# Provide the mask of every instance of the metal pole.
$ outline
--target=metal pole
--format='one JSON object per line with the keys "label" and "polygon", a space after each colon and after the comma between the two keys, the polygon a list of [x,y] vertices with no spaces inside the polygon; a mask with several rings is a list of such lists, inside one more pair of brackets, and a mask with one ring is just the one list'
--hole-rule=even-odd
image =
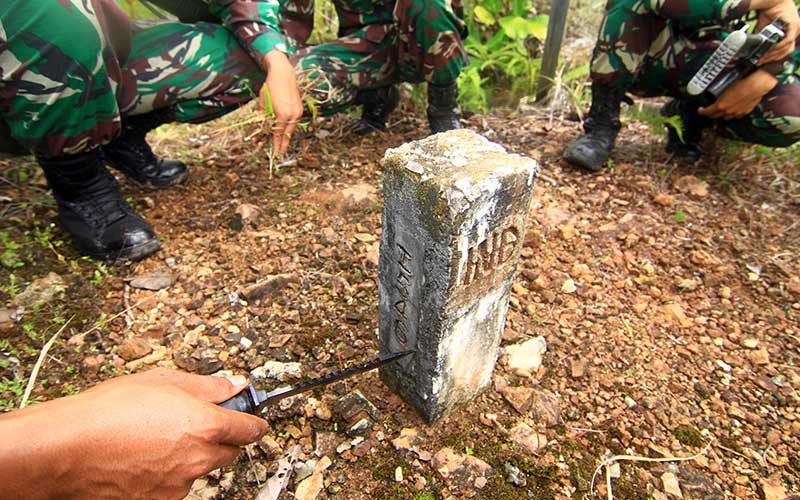
{"label": "metal pole", "polygon": [[557,67],[559,55],[565,30],[569,4],[569,0],[552,0],[550,10],[548,26],[548,30],[545,43],[541,69],[537,80],[536,89],[536,101],[541,101],[546,98],[548,92],[551,88]]}

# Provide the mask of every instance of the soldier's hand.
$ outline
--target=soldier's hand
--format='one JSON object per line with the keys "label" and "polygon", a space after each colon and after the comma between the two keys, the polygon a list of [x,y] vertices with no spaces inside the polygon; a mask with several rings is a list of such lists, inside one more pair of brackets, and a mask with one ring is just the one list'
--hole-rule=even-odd
{"label": "soldier's hand", "polygon": [[731,85],[711,106],[698,108],[699,114],[711,118],[729,120],[742,117],[752,112],[764,96],[772,90],[777,84],[777,79],[767,71],[759,70]]}
{"label": "soldier's hand", "polygon": [[781,18],[787,25],[784,39],[773,47],[760,61],[762,65],[770,62],[783,60],[791,54],[795,49],[796,40],[800,34],[800,16],[793,0],[780,0],[773,6],[759,11],[757,27],[758,31],[765,26],[769,24],[777,18]]}
{"label": "soldier's hand", "polygon": [[277,154],[286,154],[292,136],[303,113],[303,106],[299,90],[297,86],[294,69],[290,61],[284,53],[274,50],[264,57],[264,66],[268,76],[261,92],[260,104],[264,108],[267,91],[269,93],[275,118],[272,132],[273,152]]}
{"label": "soldier's hand", "polygon": [[268,429],[263,419],[224,409],[215,405],[234,395],[245,386],[247,380],[229,381],[223,378],[198,376],[169,370],[158,370],[111,380],[81,394],[48,402],[0,417],[0,438],[14,446],[0,446],[0,483],[7,498],[98,498],[126,500],[183,499],[196,478],[232,462],[240,452],[241,446],[259,439]]}

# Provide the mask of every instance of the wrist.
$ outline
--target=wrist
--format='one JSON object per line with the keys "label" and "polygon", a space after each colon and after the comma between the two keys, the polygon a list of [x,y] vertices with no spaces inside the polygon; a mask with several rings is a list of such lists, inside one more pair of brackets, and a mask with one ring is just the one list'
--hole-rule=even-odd
{"label": "wrist", "polygon": [[291,67],[287,56],[284,52],[277,50],[272,50],[265,55],[262,59],[262,66],[267,74],[269,75],[270,69],[274,69],[278,67],[285,66]]}
{"label": "wrist", "polygon": [[773,90],[778,83],[777,77],[765,69],[761,68],[754,71],[750,77],[751,82],[753,82],[757,92],[764,95]]}
{"label": "wrist", "polygon": [[51,500],[70,498],[67,486],[71,482],[66,478],[71,475],[75,462],[72,450],[74,440],[69,438],[70,420],[57,409],[58,403],[52,402],[39,405],[4,416],[0,420],[0,439],[11,446],[0,447],[0,482],[13,498],[24,498],[34,500]]}
{"label": "wrist", "polygon": [[750,9],[753,10],[759,11],[768,9],[773,8],[785,2],[787,0],[750,0]]}

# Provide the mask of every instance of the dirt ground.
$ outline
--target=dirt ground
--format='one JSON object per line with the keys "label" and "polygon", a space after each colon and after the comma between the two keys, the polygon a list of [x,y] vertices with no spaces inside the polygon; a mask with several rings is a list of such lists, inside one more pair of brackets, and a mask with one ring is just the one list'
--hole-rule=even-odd
{"label": "dirt ground", "polygon": [[[594,176],[572,169],[559,160],[559,153],[578,133],[579,125],[538,111],[526,116],[503,113],[469,118],[468,127],[514,151],[541,162],[504,338],[504,346],[542,335],[548,346],[541,369],[529,378],[511,374],[501,356],[494,385],[469,407],[429,427],[370,373],[270,411],[273,432],[232,466],[195,484],[195,498],[253,499],[283,453],[298,443],[303,451],[298,464],[328,456],[332,463],[322,473],[321,499],[566,499],[589,495],[594,471],[611,454],[657,458],[700,456],[690,461],[663,462],[622,460],[610,468],[615,499],[684,498],[759,498],[772,500],[800,494],[800,229],[797,225],[800,171],[790,155],[711,141],[707,160],[695,167],[674,166],[663,150],[663,140],[645,122],[629,118],[609,168]],[[306,377],[368,359],[377,353],[377,256],[381,222],[381,159],[386,149],[426,134],[423,117],[397,112],[389,132],[362,139],[344,136],[345,117],[325,121],[306,132],[295,158],[269,171],[265,146],[253,125],[239,127],[240,114],[204,127],[170,127],[150,136],[159,152],[184,159],[193,169],[189,184],[157,193],[123,182],[124,193],[164,240],[160,254],[141,263],[112,266],[79,258],[53,223],[55,212],[41,175],[29,160],[1,161],[0,242],[0,410],[16,408],[42,345],[68,321],[45,360],[30,398],[36,402],[71,394],[111,376],[158,366],[176,366],[208,374],[223,369],[246,374],[270,361],[299,362]],[[376,407],[364,436],[348,435],[349,421],[334,403],[356,388]],[[157,292],[138,288],[129,280],[155,272],[175,276],[175,283]],[[521,422],[532,428],[539,450],[527,449],[512,437]],[[594,493],[606,497],[605,469],[597,475]],[[55,272],[33,293],[28,285]]]}

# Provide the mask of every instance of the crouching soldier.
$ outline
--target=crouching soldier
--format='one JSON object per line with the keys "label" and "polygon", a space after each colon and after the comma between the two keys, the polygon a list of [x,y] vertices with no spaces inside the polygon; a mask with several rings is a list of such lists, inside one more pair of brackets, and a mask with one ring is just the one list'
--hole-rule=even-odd
{"label": "crouching soldier", "polygon": [[292,41],[292,58],[299,79],[311,81],[311,94],[319,104],[320,114],[334,114],[355,105],[362,105],[362,116],[354,125],[354,131],[361,135],[385,129],[387,118],[400,101],[395,84],[402,82],[427,82],[428,94],[427,116],[432,134],[460,128],[460,112],[456,101],[458,95],[456,81],[467,58],[463,43],[467,33],[460,0],[333,0],[339,23],[338,40],[307,46],[314,22],[314,0],[281,0],[280,20],[282,32]]}
{"label": "crouching soldier", "polygon": [[[674,97],[661,112],[668,116],[679,115],[683,125],[682,134],[668,126],[667,150],[682,161],[693,162],[699,159],[701,152],[699,145],[703,129],[715,126],[718,133],[729,138],[776,147],[786,147],[800,140],[800,86],[796,77],[800,55],[796,42],[800,28],[800,20],[794,0],[609,0],[591,64],[592,102],[588,117],[584,123],[585,134],[573,142],[564,152],[564,158],[572,164],[593,171],[600,170],[608,158],[620,128],[620,107],[628,92],[646,96],[666,95]],[[687,85],[729,32],[729,26],[752,11],[758,16],[757,31],[779,18],[785,23],[785,37],[760,60],[758,69],[729,87],[712,103],[703,107],[687,93]]]}
{"label": "crouching soldier", "polygon": [[105,164],[142,184],[162,189],[185,181],[189,172],[183,163],[157,159],[144,139],[148,131],[166,122],[201,123],[218,117],[253,99],[262,87],[270,91],[277,123],[273,131],[273,147],[285,152],[303,107],[278,23],[278,0],[207,0],[208,11],[217,22],[190,24],[166,22],[141,30],[132,28],[130,21],[114,0],[9,0],[0,2],[0,127],[16,145],[35,154],[57,202],[60,222],[83,254],[102,259],[141,259],[159,250],[160,244],[150,225],[124,201],[117,183]]}

